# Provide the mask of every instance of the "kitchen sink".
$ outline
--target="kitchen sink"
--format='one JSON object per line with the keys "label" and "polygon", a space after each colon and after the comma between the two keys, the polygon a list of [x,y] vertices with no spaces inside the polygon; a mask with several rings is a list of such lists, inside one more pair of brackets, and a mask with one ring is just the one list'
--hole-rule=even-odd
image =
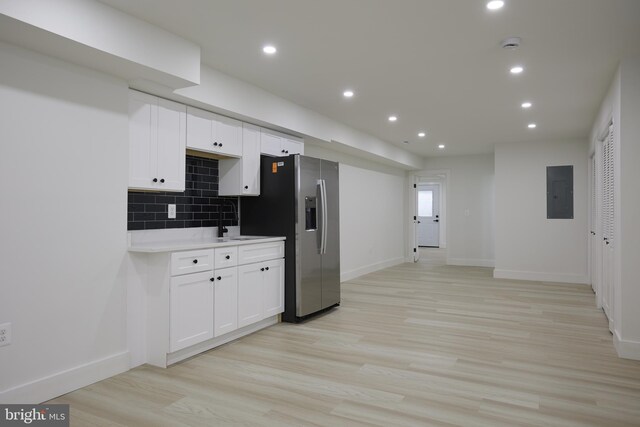
{"label": "kitchen sink", "polygon": [[238,240],[240,241],[245,240],[249,240],[266,239],[270,237],[268,236],[232,236],[227,238],[230,240]]}

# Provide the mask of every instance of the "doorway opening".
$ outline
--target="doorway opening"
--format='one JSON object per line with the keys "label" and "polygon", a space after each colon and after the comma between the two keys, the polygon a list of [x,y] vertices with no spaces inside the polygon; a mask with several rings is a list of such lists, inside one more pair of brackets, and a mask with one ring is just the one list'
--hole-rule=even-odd
{"label": "doorway opening", "polygon": [[413,253],[413,261],[418,262],[422,257],[435,258],[446,261],[447,233],[447,187],[449,171],[445,170],[421,171],[413,175],[411,206],[412,217],[411,232],[411,249]]}

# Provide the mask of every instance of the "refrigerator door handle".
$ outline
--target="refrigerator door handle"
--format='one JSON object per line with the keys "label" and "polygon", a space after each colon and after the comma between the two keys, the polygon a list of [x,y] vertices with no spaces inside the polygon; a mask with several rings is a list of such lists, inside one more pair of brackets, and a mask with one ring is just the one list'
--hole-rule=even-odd
{"label": "refrigerator door handle", "polygon": [[318,247],[318,254],[323,254],[324,244],[324,201],[323,184],[323,180],[319,179],[317,182],[317,190],[318,210],[318,214],[319,220],[317,225]]}
{"label": "refrigerator door handle", "polygon": [[328,217],[327,197],[326,188],[326,182],[323,178],[321,181],[322,209],[322,249],[321,254],[326,254],[327,239]]}

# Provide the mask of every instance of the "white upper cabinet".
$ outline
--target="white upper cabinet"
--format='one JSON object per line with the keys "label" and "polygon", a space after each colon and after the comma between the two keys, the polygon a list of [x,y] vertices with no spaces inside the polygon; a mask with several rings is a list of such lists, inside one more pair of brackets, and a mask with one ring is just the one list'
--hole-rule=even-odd
{"label": "white upper cabinet", "polygon": [[296,138],[267,129],[263,128],[261,130],[261,153],[267,155],[280,157],[295,154],[304,154],[304,145],[302,141]]}
{"label": "white upper cabinet", "polygon": [[261,153],[264,154],[274,156],[281,156],[285,154],[281,152],[282,148],[282,142],[283,138],[265,129],[262,129],[261,134]]}
{"label": "white upper cabinet", "polygon": [[166,191],[184,191],[185,185],[186,106],[177,103],[132,90],[129,96],[129,143],[130,151],[129,188],[136,189]]}
{"label": "white upper cabinet", "polygon": [[282,147],[281,151],[285,151],[284,155],[297,154],[304,155],[304,145],[301,141],[295,140],[289,137],[290,138],[284,138],[282,142]]}
{"label": "white upper cabinet", "polygon": [[195,150],[218,154],[231,157],[241,157],[243,153],[242,146],[242,122],[193,107],[187,107],[187,148]]}
{"label": "white upper cabinet", "polygon": [[221,159],[219,162],[219,195],[224,196],[258,196],[260,193],[260,128],[256,126],[244,123],[242,136],[243,154],[241,159]]}

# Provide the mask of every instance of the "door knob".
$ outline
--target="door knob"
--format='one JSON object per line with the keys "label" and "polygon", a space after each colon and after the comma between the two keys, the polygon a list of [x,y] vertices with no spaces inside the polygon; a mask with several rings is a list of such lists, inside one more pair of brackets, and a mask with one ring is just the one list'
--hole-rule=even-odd
{"label": "door knob", "polygon": [[420,222],[422,221],[417,221],[418,224],[422,223]]}
{"label": "door knob", "polygon": [[438,223],[439,221],[440,220],[436,219],[432,222],[434,222]]}

